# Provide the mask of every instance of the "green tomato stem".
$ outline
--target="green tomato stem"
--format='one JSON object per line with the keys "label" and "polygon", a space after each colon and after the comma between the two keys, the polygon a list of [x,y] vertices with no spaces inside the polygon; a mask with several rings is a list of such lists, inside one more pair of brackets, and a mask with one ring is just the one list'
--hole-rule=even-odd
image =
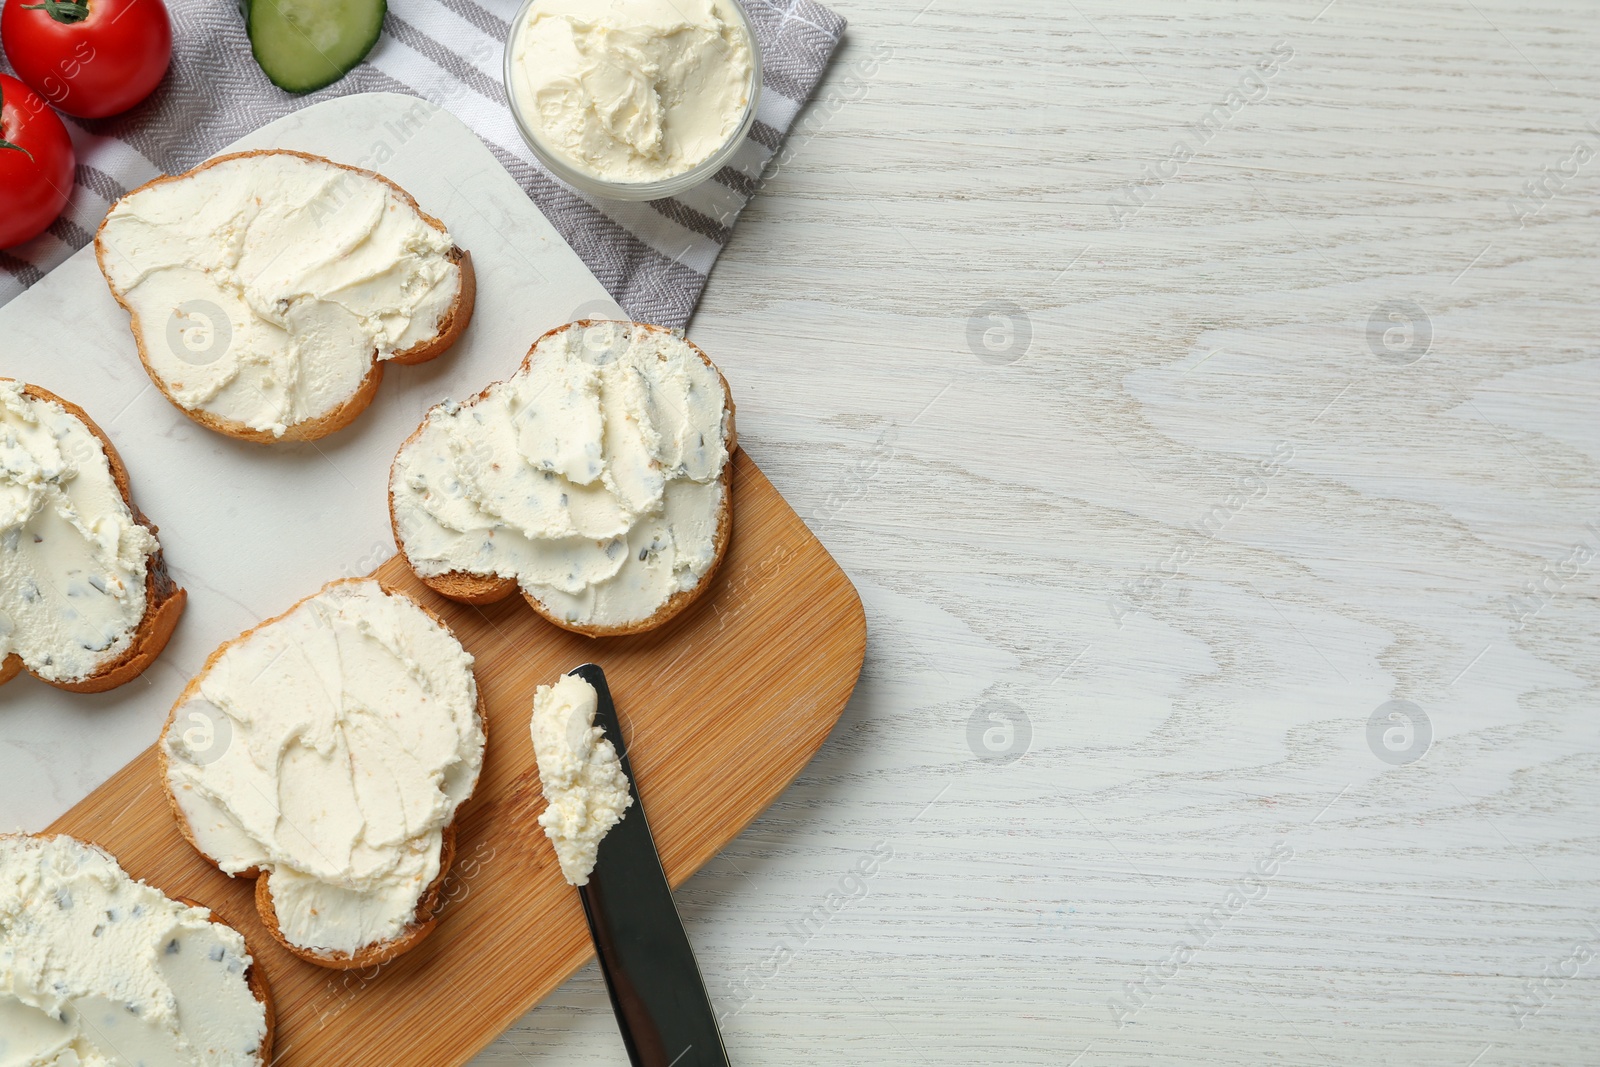
{"label": "green tomato stem", "polygon": [[4,93],[3,86],[0,86],[0,151],[9,150],[21,151],[32,160],[34,159],[31,152],[21,146],[4,139],[3,117],[4,101]]}
{"label": "green tomato stem", "polygon": [[65,24],[80,22],[88,18],[89,12],[86,0],[41,0],[41,3],[21,5],[27,10],[44,10],[55,21]]}

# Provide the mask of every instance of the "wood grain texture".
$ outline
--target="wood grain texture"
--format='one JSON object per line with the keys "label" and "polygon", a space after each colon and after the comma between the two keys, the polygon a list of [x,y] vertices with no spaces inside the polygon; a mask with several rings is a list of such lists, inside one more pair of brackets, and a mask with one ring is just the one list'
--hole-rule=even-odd
{"label": "wood grain texture", "polygon": [[735,452],[735,530],[722,569],[701,601],[651,634],[592,640],[557,629],[535,616],[518,597],[483,609],[448,601],[428,591],[397,557],[374,572],[385,584],[411,594],[445,619],[476,659],[475,672],[488,709],[490,742],[477,791],[458,816],[457,862],[446,879],[440,924],[420,946],[390,963],[360,971],[333,972],[295,959],[264,932],[252,902],[252,882],[231,880],[211,867],[180,837],[158,780],[155,750],[144,753],[49,828],[104,846],[133,874],[172,895],[201,900],[252,940],[278,1010],[275,1065],[425,1064],[446,1067],[464,1062],[593,955],[578,896],[561,879],[555,855],[535,819],[543,807],[528,728],[534,688],[587,661],[603,665],[623,722],[629,755],[667,874],[675,886],[703,865],[786,786],[827,737],[856,682],[866,639],[860,601],[849,581],[752,462]]}
{"label": "wood grain texture", "polygon": [[[1600,953],[1600,533],[1600,157],[1557,179],[1579,142],[1600,148],[1600,11],[1590,4],[1498,0],[1197,2],[836,0],[851,32],[787,162],[742,217],[689,334],[714,354],[739,395],[741,439],[859,585],[872,631],[863,681],[837,731],[788,792],[677,894],[738,1064],[808,1064],[1569,1066],[1600,1064],[1600,959],[1570,964],[1576,947]],[[475,1067],[624,1063],[598,976],[587,968],[478,1059]],[[1282,40],[1295,56],[1122,228],[1107,207]],[[1119,1029],[1111,1010],[1281,840],[1295,855]],[[1387,764],[1368,746],[1367,721],[1389,699],[1411,700],[1431,719],[1432,745],[1414,764]],[[1027,712],[1032,742],[1014,764],[984,763],[969,748],[968,719],[1002,702]],[[988,301],[1014,302],[1032,333],[1013,364],[986,363],[968,346],[969,319]],[[1391,300],[1424,308],[1430,352],[1410,366],[1374,354],[1368,323]],[[895,849],[866,892],[803,943],[792,930],[880,840]],[[1247,504],[1224,506],[1283,442],[1294,454]],[[1510,209],[1532,181],[1554,191],[1524,226]],[[1147,591],[1119,628],[1109,605],[1131,583]],[[1213,537],[1191,532],[1217,507],[1232,512]]]}

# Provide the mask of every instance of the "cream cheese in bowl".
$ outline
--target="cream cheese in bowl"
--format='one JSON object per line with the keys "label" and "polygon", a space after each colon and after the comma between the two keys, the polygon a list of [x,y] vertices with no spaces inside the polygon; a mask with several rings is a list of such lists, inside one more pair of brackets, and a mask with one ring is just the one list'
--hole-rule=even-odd
{"label": "cream cheese in bowl", "polygon": [[760,80],[760,59],[746,15],[735,0],[527,0],[513,23],[506,51],[506,86],[517,125],[540,160],[563,181],[595,196],[639,200],[675,195],[710,176],[732,156],[753,122]]}

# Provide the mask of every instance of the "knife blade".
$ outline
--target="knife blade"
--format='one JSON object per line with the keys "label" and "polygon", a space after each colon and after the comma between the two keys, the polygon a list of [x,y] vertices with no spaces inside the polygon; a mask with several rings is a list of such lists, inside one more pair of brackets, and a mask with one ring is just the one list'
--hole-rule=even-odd
{"label": "knife blade", "polygon": [[627,754],[625,737],[601,667],[591,663],[570,671],[592,685],[598,696],[596,721],[616,749],[634,802],[624,817],[600,842],[596,864],[587,884],[578,889],[619,1029],[633,1067],[728,1067],[729,1062],[708,993],[679,916],[657,852]]}

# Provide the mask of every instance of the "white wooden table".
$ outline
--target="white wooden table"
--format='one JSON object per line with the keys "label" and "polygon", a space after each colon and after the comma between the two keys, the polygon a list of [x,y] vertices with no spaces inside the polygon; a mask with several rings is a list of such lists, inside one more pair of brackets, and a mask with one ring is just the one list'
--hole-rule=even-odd
{"label": "white wooden table", "polygon": [[[777,805],[678,895],[737,1064],[1236,1064],[1557,1065],[1600,1064],[1600,368],[1600,8],[1578,1],[1144,3],[839,0],[852,31],[796,150],[740,224],[692,330],[736,388],[742,441],[855,578],[868,607],[872,641],[859,692],[823,753]],[[479,1066],[624,1063],[599,979],[591,967],[479,1058]],[[850,877],[875,846],[893,853],[868,879]]]}

